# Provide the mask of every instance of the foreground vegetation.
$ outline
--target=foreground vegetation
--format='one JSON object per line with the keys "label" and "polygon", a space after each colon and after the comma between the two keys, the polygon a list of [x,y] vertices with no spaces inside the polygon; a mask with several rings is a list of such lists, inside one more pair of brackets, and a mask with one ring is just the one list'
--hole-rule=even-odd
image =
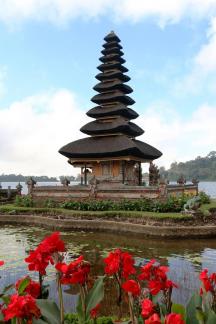
{"label": "foreground vegetation", "polygon": [[[96,278],[91,277],[91,264],[80,255],[77,259],[65,257],[66,248],[58,231],[45,238],[25,259],[30,271],[38,272],[38,281],[33,281],[28,275],[4,288],[0,295],[1,304],[0,313],[0,323],[17,324],[108,324],[116,323],[123,324],[210,324],[216,323],[216,273],[209,273],[207,269],[202,270],[199,277],[201,285],[199,293],[195,292],[186,307],[172,302],[172,292],[182,283],[176,283],[170,280],[168,276],[169,268],[160,264],[154,259],[147,261],[141,266],[136,266],[132,255],[119,249],[112,250],[104,259],[104,275]],[[76,314],[64,314],[64,298],[61,290],[64,285],[77,287],[79,292],[76,310]],[[48,299],[49,292],[48,287],[45,283],[47,265],[54,267],[59,301],[59,306],[53,301]],[[110,317],[99,317],[104,301],[105,285],[110,286],[112,280],[116,291],[112,291],[111,299],[106,299],[104,306],[109,309],[108,303],[116,301],[118,311]],[[123,300],[128,306],[128,312],[123,317]],[[4,261],[0,259],[0,267],[4,266]]]}

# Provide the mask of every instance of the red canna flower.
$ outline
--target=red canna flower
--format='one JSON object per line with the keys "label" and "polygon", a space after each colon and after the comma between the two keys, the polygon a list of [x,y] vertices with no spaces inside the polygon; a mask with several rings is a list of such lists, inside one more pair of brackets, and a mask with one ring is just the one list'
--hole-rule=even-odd
{"label": "red canna flower", "polygon": [[17,294],[15,294],[10,297],[10,301],[6,308],[2,309],[2,312],[4,316],[4,321],[8,321],[11,319],[16,318],[23,319],[27,319],[27,324],[32,324],[32,319],[34,318],[38,319],[41,315],[40,309],[37,306],[35,300],[32,296],[28,295],[20,296]]}
{"label": "red canna flower", "polygon": [[179,314],[172,313],[168,315],[165,318],[165,324],[185,324],[185,321],[183,320],[181,315]]}
{"label": "red canna flower", "polygon": [[216,282],[213,282],[216,281],[211,279],[215,279],[214,273],[209,276],[208,275],[208,269],[204,269],[200,274],[200,279],[202,282],[206,292],[214,292],[214,285]]}
{"label": "red canna flower", "polygon": [[20,286],[24,279],[29,278],[29,283],[25,289],[24,292],[30,295],[34,298],[38,298],[40,294],[40,285],[39,283],[32,280],[31,279],[31,278],[27,276],[27,277],[22,278],[17,281],[15,285],[16,290],[18,291],[18,290]]}
{"label": "red canna flower", "polygon": [[154,313],[154,309],[155,307],[152,301],[151,300],[146,298],[146,299],[143,300],[141,305],[142,309],[141,313],[142,317],[147,318],[153,314]]}
{"label": "red canna flower", "polygon": [[134,266],[134,260],[131,255],[127,252],[123,252],[119,249],[117,249],[112,252],[110,252],[108,256],[104,259],[104,263],[106,264],[105,269],[105,273],[109,275],[117,274],[118,272],[123,278],[127,279],[129,275],[133,274],[136,272]]}
{"label": "red canna flower", "polygon": [[59,238],[60,233],[59,232],[55,232],[43,240],[35,250],[30,252],[29,256],[25,259],[25,262],[29,263],[28,267],[30,271],[37,271],[42,275],[46,275],[46,269],[49,264],[49,263],[54,264],[54,262],[52,256],[54,253],[63,252],[65,251],[65,246],[63,241]]}
{"label": "red canna flower", "polygon": [[138,276],[138,279],[141,280],[150,280],[151,275],[153,267],[153,266],[156,262],[157,261],[153,259],[151,260],[147,263],[147,264],[142,267],[141,268],[142,273]]}
{"label": "red canna flower", "polygon": [[4,261],[1,261],[0,259],[0,266],[3,266],[4,265]]}
{"label": "red canna flower", "polygon": [[[149,317],[149,318],[145,320],[145,324],[161,324],[161,321],[159,315],[156,313],[154,313],[154,314]],[[173,322],[172,324],[178,324],[174,322]]]}
{"label": "red canna flower", "polygon": [[128,280],[122,284],[122,288],[127,292],[132,294],[134,296],[139,296],[141,291],[140,286],[135,280],[129,279],[131,280]]}
{"label": "red canna flower", "polygon": [[68,265],[64,263],[60,263],[56,264],[56,269],[60,272],[61,272],[62,277],[61,278],[61,283],[64,284],[75,284],[77,283],[82,285],[87,281],[88,275],[90,271],[90,265],[88,262],[84,261],[83,256],[80,256],[80,257],[73,261]]}
{"label": "red canna flower", "polygon": [[100,304],[97,304],[93,309],[92,308],[90,312],[90,316],[93,320],[94,319],[98,316],[98,314],[100,308]]}

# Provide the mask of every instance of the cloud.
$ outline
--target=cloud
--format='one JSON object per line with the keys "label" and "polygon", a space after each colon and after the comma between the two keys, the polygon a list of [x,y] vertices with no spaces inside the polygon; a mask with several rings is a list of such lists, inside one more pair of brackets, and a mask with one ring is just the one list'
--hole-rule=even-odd
{"label": "cloud", "polygon": [[140,125],[145,131],[145,132],[140,139],[154,146],[163,152],[163,156],[155,162],[161,166],[164,165],[167,167],[174,161],[185,161],[193,159],[199,155],[204,156],[216,148],[216,129],[215,125],[216,115],[216,106],[211,106],[207,104],[203,104],[196,109],[190,119],[185,119],[176,112],[174,108],[167,108],[163,105],[158,104],[156,109],[156,105],[150,106],[138,121]]}
{"label": "cloud", "polygon": [[43,174],[51,175],[70,174],[74,173],[71,167],[67,163],[67,159],[60,155],[58,151],[61,147],[71,141],[83,136],[79,131],[79,126],[85,123],[85,113],[79,109],[74,94],[65,89],[53,92],[49,92],[26,98],[21,101],[12,103],[7,109],[0,109],[0,171],[6,173],[17,173],[38,175]]}
{"label": "cloud", "polygon": [[131,22],[136,22],[149,17],[155,17],[156,21],[162,26],[168,23],[174,23],[178,22],[185,17],[189,17],[195,19],[202,19],[213,15],[216,11],[216,0],[160,0],[161,1],[155,0],[150,1],[148,0],[84,0],[80,1],[74,0],[0,0],[0,5],[1,9],[0,14],[0,20],[7,24],[12,24],[29,20],[37,20],[48,21],[57,25],[67,23],[72,20],[77,18],[90,19],[94,19],[103,16],[110,15],[116,19],[121,20],[127,20]]}
{"label": "cloud", "polygon": [[[90,120],[79,106],[75,94],[66,89],[62,89],[52,92],[46,92],[26,98],[18,102],[14,102],[8,107],[4,109],[0,109],[0,171],[6,173],[21,173],[27,175],[40,175],[44,174],[52,176],[56,176],[64,174],[77,174],[80,169],[74,169],[67,163],[67,159],[58,153],[59,148],[67,143],[86,136],[79,131],[80,127]],[[145,132],[139,139],[154,146],[163,152],[163,157],[159,159],[156,163],[167,167],[174,161],[184,161],[194,158],[199,155],[207,155],[210,151],[215,150],[215,146],[216,130],[215,126],[216,114],[216,106],[211,106],[206,104],[199,107],[189,120],[183,120],[173,107],[169,107],[165,104],[156,103],[147,109],[135,122],[143,128]]]}
{"label": "cloud", "polygon": [[0,98],[3,97],[6,92],[5,80],[7,76],[7,68],[4,66],[1,67],[0,65]]}

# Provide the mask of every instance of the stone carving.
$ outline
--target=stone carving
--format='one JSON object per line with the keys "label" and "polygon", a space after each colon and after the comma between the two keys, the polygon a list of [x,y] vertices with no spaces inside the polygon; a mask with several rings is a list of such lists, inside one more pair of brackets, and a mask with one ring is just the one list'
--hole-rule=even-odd
{"label": "stone carving", "polygon": [[26,183],[28,187],[28,194],[31,194],[35,185],[36,185],[36,181],[31,177],[26,181]]}
{"label": "stone carving", "polygon": [[185,185],[186,184],[186,180],[184,176],[182,175],[181,174],[177,181],[178,184],[181,185]]}
{"label": "stone carving", "polygon": [[90,180],[89,182],[90,186],[90,192],[89,197],[94,198],[98,197],[97,196],[97,186],[99,182],[94,175]]}
{"label": "stone carving", "polygon": [[190,213],[194,213],[201,205],[201,200],[199,196],[196,196],[192,198],[187,201],[187,202],[184,206],[184,211],[188,213],[188,212]]}
{"label": "stone carving", "polygon": [[70,183],[70,181],[65,177],[61,180],[61,184],[65,187],[68,187]]}
{"label": "stone carving", "polygon": [[197,186],[199,182],[200,181],[196,178],[193,178],[192,181],[193,185]]}
{"label": "stone carving", "polygon": [[23,186],[19,183],[21,182],[19,182],[16,187],[17,191],[17,194],[20,195],[21,195],[21,193]]}
{"label": "stone carving", "polygon": [[158,167],[154,164],[152,163],[154,162],[150,162],[149,171],[149,186],[157,186],[159,182],[160,176]]}

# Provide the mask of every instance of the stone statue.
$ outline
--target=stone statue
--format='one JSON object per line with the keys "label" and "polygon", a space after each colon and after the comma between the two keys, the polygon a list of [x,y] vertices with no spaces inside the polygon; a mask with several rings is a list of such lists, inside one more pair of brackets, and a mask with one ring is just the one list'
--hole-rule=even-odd
{"label": "stone statue", "polygon": [[31,194],[36,183],[36,182],[31,176],[26,182],[26,183],[28,187],[28,194]]}
{"label": "stone statue", "polygon": [[186,184],[186,180],[184,176],[182,175],[181,174],[177,181],[178,184],[181,185],[185,185]]}
{"label": "stone statue", "polygon": [[188,213],[194,213],[201,205],[201,200],[199,196],[196,196],[192,198],[187,201],[187,202],[184,206],[184,211]]}
{"label": "stone statue", "polygon": [[157,186],[160,178],[159,170],[157,166],[151,162],[150,161],[149,172],[149,186]]}
{"label": "stone statue", "polygon": [[19,182],[16,187],[17,191],[17,194],[20,195],[21,195],[21,193],[23,186],[19,183],[21,182]]}
{"label": "stone statue", "polygon": [[96,198],[97,194],[97,186],[99,182],[96,178],[95,175],[90,179],[89,183],[90,185],[90,192],[89,196],[92,198]]}
{"label": "stone statue", "polygon": [[61,180],[61,184],[65,187],[68,187],[70,183],[70,181],[65,177]]}
{"label": "stone statue", "polygon": [[199,182],[200,181],[196,178],[193,178],[192,181],[193,185],[197,186]]}

